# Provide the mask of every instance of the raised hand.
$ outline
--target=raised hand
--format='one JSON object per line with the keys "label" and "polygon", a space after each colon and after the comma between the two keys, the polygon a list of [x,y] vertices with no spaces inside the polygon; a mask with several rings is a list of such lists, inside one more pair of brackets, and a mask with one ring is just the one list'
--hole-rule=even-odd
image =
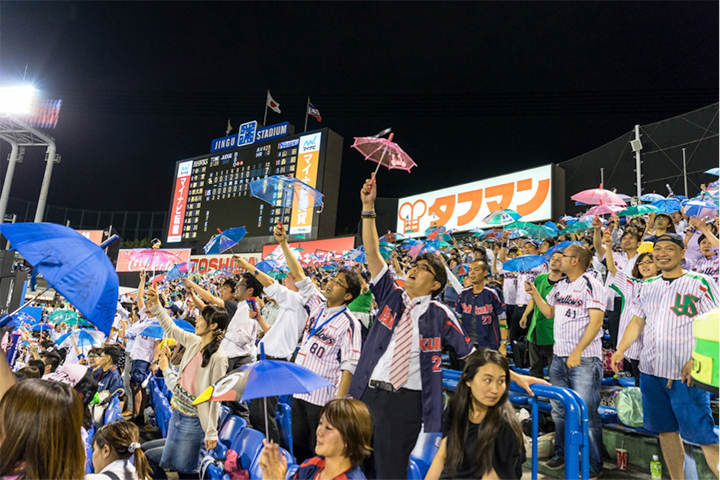
{"label": "raised hand", "polygon": [[277,223],[275,227],[273,232],[275,240],[280,244],[288,242],[287,241],[284,225],[281,223]]}
{"label": "raised hand", "polygon": [[377,183],[373,175],[373,178],[366,180],[361,190],[361,201],[364,206],[369,206],[373,205],[377,196]]}

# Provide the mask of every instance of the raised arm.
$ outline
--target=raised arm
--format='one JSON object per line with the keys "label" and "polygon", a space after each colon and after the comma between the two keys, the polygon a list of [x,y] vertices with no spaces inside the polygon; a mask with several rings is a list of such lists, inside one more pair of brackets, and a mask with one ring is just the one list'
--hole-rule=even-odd
{"label": "raised arm", "polygon": [[137,301],[138,309],[141,310],[145,307],[144,296],[146,275],[144,271],[140,271],[140,280],[137,292]]}
{"label": "raised arm", "polygon": [[213,304],[217,306],[224,307],[224,301],[220,298],[213,295],[198,285],[188,278],[183,278],[183,285],[197,296],[201,298],[205,303],[209,304]]}
{"label": "raised arm", "polygon": [[306,278],[304,271],[301,264],[292,252],[288,244],[284,226],[282,223],[278,223],[274,229],[274,236],[281,248],[284,254],[286,262],[290,270],[294,277],[296,282],[300,282]]}
{"label": "raised arm", "polygon": [[257,278],[257,280],[261,283],[263,287],[267,287],[273,284],[275,280],[258,269],[254,266],[250,264],[247,260],[242,257],[238,255],[234,255],[234,260],[237,267],[243,269],[247,271]]}
{"label": "raised arm", "polygon": [[362,212],[363,210],[362,219],[363,224],[362,228],[363,244],[365,248],[366,257],[368,264],[368,268],[373,279],[379,274],[385,266],[385,262],[382,257],[379,250],[379,240],[375,218],[375,200],[377,196],[377,183],[374,177],[372,179],[366,180],[361,190]]}
{"label": "raised arm", "polygon": [[504,263],[507,261],[508,244],[509,238],[509,234],[508,232],[504,232],[502,233],[501,242],[501,247],[498,255],[501,262]]}
{"label": "raised arm", "polygon": [[614,261],[612,249],[613,243],[610,232],[606,231],[603,237],[603,242],[606,246],[605,251],[605,256],[607,269],[610,274],[614,277],[616,276],[618,270],[616,265]]}
{"label": "raised arm", "polygon": [[592,221],[592,225],[594,229],[593,238],[593,244],[596,251],[600,259],[604,258],[606,254],[606,249],[603,245],[602,223],[599,217],[595,216]]}
{"label": "raised arm", "polygon": [[705,235],[707,239],[711,242],[712,247],[717,248],[720,246],[720,243],[718,239],[713,233],[704,220],[699,219],[699,218],[694,216],[690,218],[690,225],[700,232]]}

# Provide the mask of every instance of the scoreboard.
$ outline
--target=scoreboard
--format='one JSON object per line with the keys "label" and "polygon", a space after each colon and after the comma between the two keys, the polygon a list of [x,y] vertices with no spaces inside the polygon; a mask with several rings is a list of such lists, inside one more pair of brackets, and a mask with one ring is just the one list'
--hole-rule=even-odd
{"label": "scoreboard", "polygon": [[[306,239],[316,239],[318,234],[333,235],[337,200],[337,182],[332,181],[334,171],[339,176],[343,138],[326,128],[320,130],[253,143],[236,148],[227,149],[176,162],[173,192],[166,243],[180,246],[200,249],[219,230],[242,226],[248,231],[246,238],[257,237],[269,241],[275,223],[280,221],[289,226],[290,235],[302,234]],[[276,195],[274,204],[270,204],[251,196],[249,183],[273,175],[294,176],[325,194],[325,208],[320,215],[315,209],[301,210],[280,207],[281,195]],[[242,144],[244,139],[232,136],[233,144]],[[328,143],[333,153],[328,156]],[[325,172],[329,165],[331,172]],[[239,136],[244,134],[242,127]]]}

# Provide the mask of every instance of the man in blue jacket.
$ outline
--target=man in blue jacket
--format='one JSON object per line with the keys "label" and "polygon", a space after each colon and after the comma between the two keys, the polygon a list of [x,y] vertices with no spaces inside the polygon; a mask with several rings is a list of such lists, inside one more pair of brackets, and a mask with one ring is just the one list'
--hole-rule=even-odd
{"label": "man in blue jacket", "polygon": [[[442,349],[451,350],[461,359],[469,355],[474,349],[469,337],[465,334],[453,311],[434,298],[445,288],[447,276],[443,263],[433,254],[419,255],[407,273],[404,288],[399,287],[394,281],[379,251],[379,242],[375,220],[374,202],[377,195],[377,186],[374,178],[366,181],[361,191],[363,227],[363,240],[368,265],[372,280],[370,287],[378,306],[378,315],[370,330],[348,392],[353,398],[360,399],[367,405],[372,417],[374,430],[373,451],[376,478],[407,478],[410,455],[423,425],[426,432],[440,432],[442,421]],[[547,383],[538,379],[514,376],[511,372],[511,378],[529,390],[529,383]]]}
{"label": "man in blue jacket", "polygon": [[120,348],[116,345],[105,345],[96,363],[97,369],[96,377],[98,381],[98,385],[97,392],[108,390],[111,395],[119,389],[124,391],[124,386],[123,379],[117,364],[121,354]]}

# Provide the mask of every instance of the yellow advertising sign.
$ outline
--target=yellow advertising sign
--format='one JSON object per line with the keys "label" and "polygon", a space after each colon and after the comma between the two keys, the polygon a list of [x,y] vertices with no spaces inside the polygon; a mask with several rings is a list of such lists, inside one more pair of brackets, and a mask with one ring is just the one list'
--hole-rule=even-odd
{"label": "yellow advertising sign", "polygon": [[[316,188],[319,163],[319,154],[322,134],[320,132],[300,137],[298,157],[296,166],[295,177],[310,186]],[[306,203],[303,198],[298,199],[294,198],[293,204],[290,228],[289,234],[306,234],[311,233],[313,218],[313,208],[301,209],[299,207]]]}
{"label": "yellow advertising sign", "polygon": [[704,384],[708,385],[712,385],[713,369],[713,359],[693,351],[692,356],[692,378]]}

